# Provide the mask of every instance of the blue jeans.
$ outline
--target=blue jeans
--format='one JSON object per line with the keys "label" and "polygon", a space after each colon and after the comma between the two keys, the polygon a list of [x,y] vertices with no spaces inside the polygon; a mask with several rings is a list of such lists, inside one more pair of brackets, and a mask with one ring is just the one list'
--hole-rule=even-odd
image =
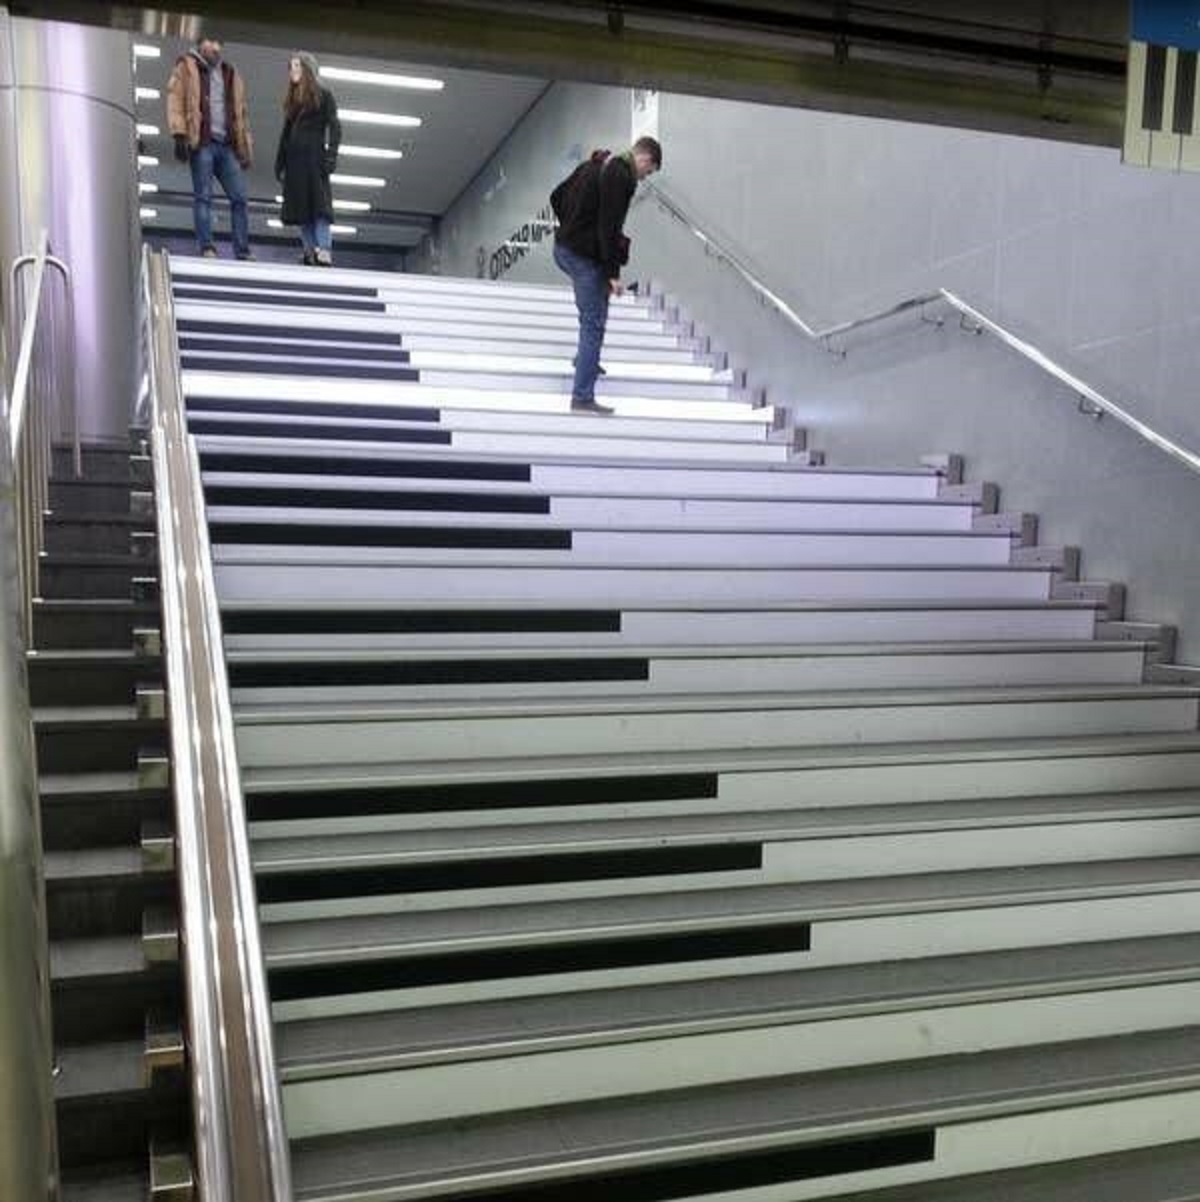
{"label": "blue jeans", "polygon": [[601,264],[579,255],[568,248],[556,243],[553,256],[557,265],[572,281],[579,318],[580,331],[572,396],[574,401],[589,403],[595,400],[595,384],[598,376],[609,308],[609,281]]}
{"label": "blue jeans", "polygon": [[317,217],[313,222],[300,225],[300,234],[304,250],[310,253],[318,249],[329,251],[332,247],[332,237],[331,222],[326,217]]}
{"label": "blue jeans", "polygon": [[211,142],[201,146],[192,153],[190,161],[194,195],[194,219],[197,242],[201,251],[213,247],[212,199],[214,178],[219,181],[230,203],[233,246],[237,258],[245,258],[250,254],[249,229],[246,188],[242,169],[231,147],[227,143]]}

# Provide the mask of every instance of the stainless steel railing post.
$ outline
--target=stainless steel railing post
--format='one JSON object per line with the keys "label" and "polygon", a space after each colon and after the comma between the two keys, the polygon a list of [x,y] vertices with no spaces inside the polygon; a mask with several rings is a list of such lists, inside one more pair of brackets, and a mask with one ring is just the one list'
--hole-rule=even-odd
{"label": "stainless steel railing post", "polygon": [[39,806],[33,733],[28,704],[25,657],[28,605],[25,584],[29,569],[20,570],[17,553],[27,554],[29,535],[18,538],[18,523],[29,523],[28,498],[19,497],[9,452],[10,436],[6,415],[0,413],[0,614],[0,932],[0,1198],[37,1201],[58,1197],[57,1145],[51,1068],[53,1053],[50,1012],[49,965]]}

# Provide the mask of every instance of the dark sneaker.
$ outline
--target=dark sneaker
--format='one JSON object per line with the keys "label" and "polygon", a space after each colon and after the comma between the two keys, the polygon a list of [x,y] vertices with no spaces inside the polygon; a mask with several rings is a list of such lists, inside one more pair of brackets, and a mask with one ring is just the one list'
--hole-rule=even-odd
{"label": "dark sneaker", "polygon": [[301,261],[302,265],[311,267],[315,265],[316,261],[314,252],[307,249],[304,253]]}
{"label": "dark sneaker", "polygon": [[601,404],[594,400],[589,401],[577,399],[572,399],[571,406],[571,412],[578,413],[605,416],[614,414],[613,408]]}
{"label": "dark sneaker", "polygon": [[248,252],[243,254],[238,254],[236,257],[238,261],[245,262],[253,262],[257,260],[252,252]]}

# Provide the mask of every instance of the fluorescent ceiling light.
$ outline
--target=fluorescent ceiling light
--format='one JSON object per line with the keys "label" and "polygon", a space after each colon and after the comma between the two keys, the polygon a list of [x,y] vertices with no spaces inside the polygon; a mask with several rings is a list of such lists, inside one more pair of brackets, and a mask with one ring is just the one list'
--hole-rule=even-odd
{"label": "fluorescent ceiling light", "polygon": [[135,88],[135,100],[140,101],[146,101],[157,100],[161,98],[161,93],[157,88],[139,86]]}
{"label": "fluorescent ceiling light", "polygon": [[332,207],[336,210],[355,212],[366,212],[370,211],[372,207],[370,203],[362,201],[347,200],[341,199],[334,199]]}
{"label": "fluorescent ceiling light", "polygon": [[162,52],[160,47],[148,44],[134,44],[133,49],[133,54],[136,59],[156,59],[160,58]]}
{"label": "fluorescent ceiling light", "polygon": [[148,137],[157,137],[160,133],[160,129],[157,125],[141,123],[137,123],[136,131],[139,136]]}
{"label": "fluorescent ceiling light", "polygon": [[422,126],[422,119],[418,117],[353,109],[342,109],[339,115],[343,122],[407,128],[416,128]]}
{"label": "fluorescent ceiling light", "polygon": [[[357,227],[348,225],[334,224],[331,227],[331,231],[335,234],[350,236],[356,235],[358,231]],[[268,218],[267,225],[273,229],[285,229],[283,222],[277,218]]]}
{"label": "fluorescent ceiling light", "polygon": [[140,194],[149,194],[156,193],[160,190],[158,184],[150,182],[143,181],[138,184]]}
{"label": "fluorescent ceiling light", "polygon": [[160,159],[152,155],[138,155],[137,160],[139,167],[156,167],[160,165]]}
{"label": "fluorescent ceiling light", "polygon": [[274,198],[274,202],[278,204],[284,204],[284,198],[282,195],[276,194]]}
{"label": "fluorescent ceiling light", "polygon": [[403,150],[343,144],[338,149],[341,156],[386,160],[398,160],[403,158]]}
{"label": "fluorescent ceiling light", "polygon": [[376,188],[386,187],[387,181],[384,177],[365,176],[349,174],[335,173],[330,176],[331,182],[335,184],[355,187]]}
{"label": "fluorescent ceiling light", "polygon": [[402,89],[426,91],[442,91],[445,85],[442,80],[431,78],[347,68],[322,66],[319,74],[324,78],[341,81],[359,83]]}
{"label": "fluorescent ceiling light", "polygon": [[156,208],[146,207],[141,207],[139,216],[143,220],[151,220],[158,217],[158,211]]}

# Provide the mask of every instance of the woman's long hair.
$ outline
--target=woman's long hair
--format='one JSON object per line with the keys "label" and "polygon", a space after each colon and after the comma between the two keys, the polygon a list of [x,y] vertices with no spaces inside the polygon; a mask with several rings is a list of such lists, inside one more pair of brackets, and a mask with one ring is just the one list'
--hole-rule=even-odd
{"label": "woman's long hair", "polygon": [[282,104],[287,120],[293,120],[301,113],[315,111],[320,107],[321,87],[308,64],[301,60],[301,77],[299,82],[293,82],[290,77],[290,61],[288,87]]}

